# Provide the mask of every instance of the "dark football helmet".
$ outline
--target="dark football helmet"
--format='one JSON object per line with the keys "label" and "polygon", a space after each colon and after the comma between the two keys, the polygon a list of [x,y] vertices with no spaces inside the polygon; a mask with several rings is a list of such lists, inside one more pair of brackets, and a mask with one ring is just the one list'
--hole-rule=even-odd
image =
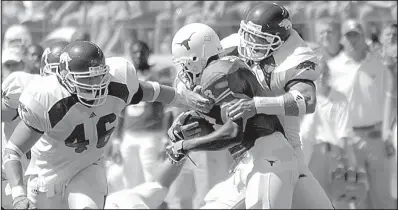
{"label": "dark football helmet", "polygon": [[43,76],[54,74],[58,71],[59,65],[59,60],[61,53],[65,46],[66,46],[70,43],[69,42],[63,41],[60,41],[53,43],[48,47],[45,49],[42,55],[41,59],[40,70],[40,74]]}
{"label": "dark football helmet", "polygon": [[240,28],[238,32],[240,39],[240,44],[238,50],[239,55],[246,59],[256,61],[260,61],[271,55],[287,40],[291,33],[292,25],[288,11],[283,7],[274,3],[265,2],[256,6],[249,11],[245,19],[241,21]]}
{"label": "dark football helmet", "polygon": [[77,41],[69,44],[63,50],[60,57],[60,68],[57,74],[60,78],[62,82],[69,92],[77,95],[77,97],[81,103],[89,107],[98,106],[105,102],[108,94],[108,88],[111,78],[109,66],[105,64],[105,57],[101,49],[93,43],[88,41]]}

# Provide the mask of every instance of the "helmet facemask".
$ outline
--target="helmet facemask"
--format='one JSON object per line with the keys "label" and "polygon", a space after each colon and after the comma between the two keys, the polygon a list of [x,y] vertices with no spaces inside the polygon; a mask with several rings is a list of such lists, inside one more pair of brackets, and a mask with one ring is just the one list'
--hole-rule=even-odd
{"label": "helmet facemask", "polygon": [[[46,48],[43,54],[42,62],[44,62],[44,66],[41,68],[40,69],[40,75],[43,76],[53,75],[57,73],[59,69],[59,63],[49,63],[48,58],[48,56],[51,52],[49,48]],[[43,66],[43,63],[42,64]]]}
{"label": "helmet facemask", "polygon": [[89,67],[89,71],[85,72],[75,72],[63,70],[60,74],[63,82],[70,93],[75,94],[81,103],[86,106],[91,107],[102,105],[106,100],[108,93],[108,86],[111,80],[111,77],[109,73],[109,66],[101,64],[101,65],[94,67]]}
{"label": "helmet facemask", "polygon": [[201,75],[203,70],[205,66],[202,63],[204,62],[199,62],[199,59],[195,56],[193,57],[184,57],[177,60],[174,60],[174,66],[176,70],[179,74],[177,75],[181,82],[183,82],[187,89],[188,89],[192,90],[200,81]]}
{"label": "helmet facemask", "polygon": [[283,42],[279,36],[270,34],[265,32],[261,32],[261,26],[255,25],[250,20],[247,24],[243,21],[241,21],[240,28],[238,32],[240,39],[238,50],[239,55],[244,58],[258,62],[272,55],[272,53],[276,51],[283,43]]}

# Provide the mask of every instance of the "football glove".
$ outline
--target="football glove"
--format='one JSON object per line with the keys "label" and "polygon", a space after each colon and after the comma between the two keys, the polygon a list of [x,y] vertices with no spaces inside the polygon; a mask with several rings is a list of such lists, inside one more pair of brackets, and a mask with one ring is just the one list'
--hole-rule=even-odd
{"label": "football glove", "polygon": [[172,164],[174,164],[179,165],[187,156],[185,151],[183,150],[182,145],[183,140],[180,140],[175,143],[171,143],[170,145],[166,147],[166,153],[168,157]]}
{"label": "football glove", "polygon": [[168,131],[168,135],[170,139],[171,142],[176,143],[177,141],[189,139],[199,135],[201,131],[201,129],[198,121],[195,121],[188,124],[186,124],[189,120],[193,119],[192,113],[191,111],[187,111],[182,113],[176,118],[171,126]]}

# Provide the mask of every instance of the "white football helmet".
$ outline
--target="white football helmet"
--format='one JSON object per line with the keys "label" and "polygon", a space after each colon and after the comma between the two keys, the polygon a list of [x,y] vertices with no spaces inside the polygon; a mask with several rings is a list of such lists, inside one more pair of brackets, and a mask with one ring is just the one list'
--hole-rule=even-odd
{"label": "white football helmet", "polygon": [[192,23],[182,27],[175,35],[172,41],[172,48],[173,62],[178,74],[178,78],[185,84],[187,88],[192,89],[199,81],[203,69],[205,68],[210,57],[217,55],[224,51],[220,43],[220,39],[214,30],[207,25],[200,23]]}
{"label": "white football helmet", "polygon": [[4,49],[6,49],[10,47],[26,47],[31,44],[32,40],[32,37],[30,32],[26,26],[22,25],[11,25],[6,31],[4,35]]}

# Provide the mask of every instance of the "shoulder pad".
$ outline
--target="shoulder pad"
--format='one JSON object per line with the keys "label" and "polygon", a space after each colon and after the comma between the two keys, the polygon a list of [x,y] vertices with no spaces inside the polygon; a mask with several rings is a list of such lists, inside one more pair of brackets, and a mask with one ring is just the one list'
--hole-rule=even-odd
{"label": "shoulder pad", "polygon": [[[110,69],[110,73],[113,77],[111,81],[110,88],[110,92],[125,91],[125,93],[118,93],[127,97],[124,99],[128,105],[134,95],[139,89],[139,82],[136,70],[133,64],[126,59],[121,57],[111,57],[106,59],[106,63]],[[114,87],[115,90],[113,91],[112,87]]]}
{"label": "shoulder pad", "polygon": [[3,103],[7,106],[11,108],[16,109],[18,108],[19,100],[19,98],[22,92],[27,85],[38,77],[40,77],[39,75],[35,75],[20,71],[19,71],[11,73],[3,82],[2,85],[2,95]]}
{"label": "shoulder pad", "polygon": [[48,112],[51,107],[58,101],[62,99],[64,95],[61,88],[59,88],[60,85],[54,76],[48,76],[46,77],[42,77],[37,81],[33,83],[30,83],[22,93],[19,100],[20,104],[18,109],[19,115],[22,121],[26,124],[42,132],[45,132],[51,129],[51,125]]}

